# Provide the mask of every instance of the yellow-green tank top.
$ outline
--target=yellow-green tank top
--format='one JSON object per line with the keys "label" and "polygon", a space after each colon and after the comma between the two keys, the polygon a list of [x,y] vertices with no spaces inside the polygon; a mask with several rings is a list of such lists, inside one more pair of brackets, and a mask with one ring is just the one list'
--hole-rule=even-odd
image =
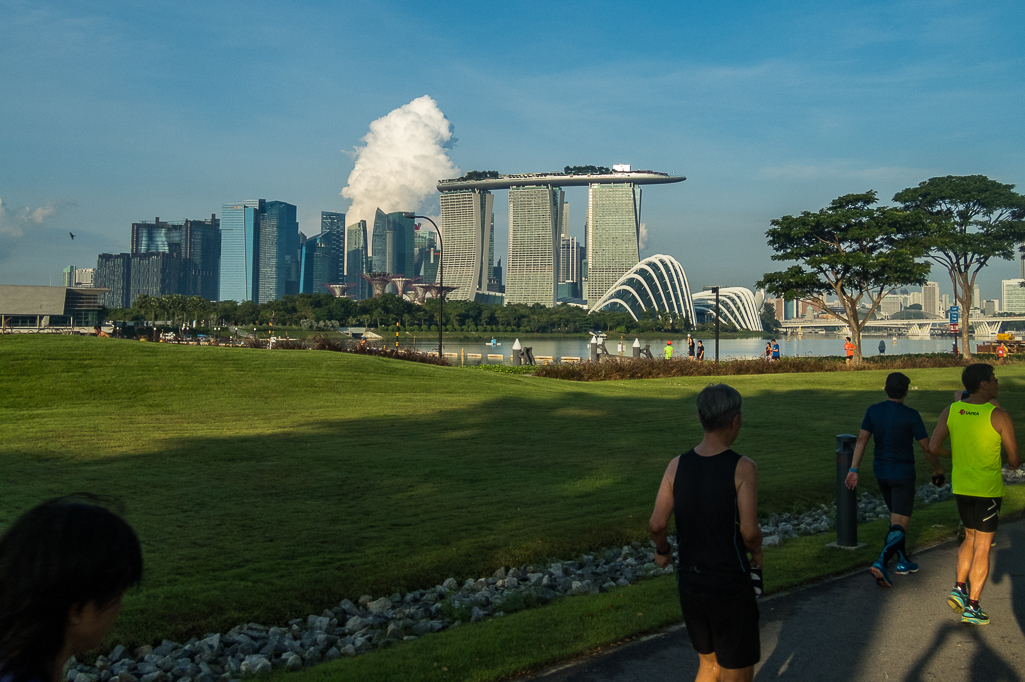
{"label": "yellow-green tank top", "polygon": [[947,422],[951,440],[952,463],[951,481],[953,493],[979,497],[1001,497],[1005,494],[1001,468],[1001,437],[993,427],[991,417],[995,406],[990,403],[978,405],[958,401],[950,406]]}

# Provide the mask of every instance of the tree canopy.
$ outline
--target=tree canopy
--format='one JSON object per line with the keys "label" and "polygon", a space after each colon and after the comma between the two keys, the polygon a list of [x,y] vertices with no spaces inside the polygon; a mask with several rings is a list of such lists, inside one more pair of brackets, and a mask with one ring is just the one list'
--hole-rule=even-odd
{"label": "tree canopy", "polygon": [[978,273],[992,258],[1013,259],[1016,249],[1025,239],[1025,197],[1013,191],[1014,185],[1000,183],[982,175],[935,177],[897,193],[894,198],[905,210],[918,212],[923,216],[926,227],[925,242],[929,258],[947,269],[960,308],[962,348],[965,356],[972,357],[968,341],[972,295]]}
{"label": "tree canopy", "polygon": [[[786,216],[770,221],[772,226],[766,233],[774,261],[794,261],[798,263],[782,271],[766,273],[757,284],[773,295],[787,300],[800,299],[810,301],[849,326],[855,347],[854,362],[861,361],[861,335],[865,324],[874,313],[883,297],[895,287],[924,284],[929,271],[929,264],[917,261],[926,253],[922,243],[924,224],[919,214],[888,207],[876,207],[876,192],[871,190],[861,194],[848,194],[833,200],[828,207],[813,213],[805,211],[798,216]],[[843,308],[842,312],[831,310],[826,301],[825,292],[835,293]]]}

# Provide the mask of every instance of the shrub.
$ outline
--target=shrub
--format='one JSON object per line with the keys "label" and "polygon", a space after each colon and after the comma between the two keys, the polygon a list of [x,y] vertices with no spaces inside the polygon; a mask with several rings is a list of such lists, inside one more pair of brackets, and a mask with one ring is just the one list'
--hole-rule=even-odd
{"label": "shrub", "polygon": [[717,364],[707,361],[701,363],[687,360],[635,359],[616,361],[587,362],[575,364],[554,364],[537,367],[535,374],[540,377],[579,381],[593,381],[658,378],[689,376],[718,376],[875,370],[884,369],[893,370],[941,367],[963,367],[970,363],[947,354],[922,355],[876,356],[865,360],[859,365],[847,365],[842,357],[805,357],[781,358],[778,362],[767,363],[761,359],[747,360],[725,360]]}

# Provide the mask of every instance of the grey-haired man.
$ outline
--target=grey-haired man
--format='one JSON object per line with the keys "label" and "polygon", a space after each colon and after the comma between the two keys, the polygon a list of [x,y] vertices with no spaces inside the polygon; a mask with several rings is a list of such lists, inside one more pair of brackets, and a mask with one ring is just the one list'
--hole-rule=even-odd
{"label": "grey-haired man", "polygon": [[664,568],[670,564],[672,551],[667,539],[669,516],[675,516],[679,554],[677,574],[681,606],[688,633],[701,661],[696,680],[752,681],[754,666],[760,659],[759,615],[755,597],[761,591],[762,533],[757,521],[758,471],[754,461],[731,450],[742,426],[740,393],[730,386],[721,383],[703,388],[697,399],[698,416],[704,431],[703,440],[693,449],[673,459],[664,474],[650,522],[650,532],[656,546],[656,563]]}

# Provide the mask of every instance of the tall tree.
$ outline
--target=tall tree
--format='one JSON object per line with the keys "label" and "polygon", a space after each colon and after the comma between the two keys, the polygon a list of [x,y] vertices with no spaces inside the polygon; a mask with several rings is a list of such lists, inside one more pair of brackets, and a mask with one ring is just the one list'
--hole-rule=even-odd
{"label": "tall tree", "polygon": [[[919,214],[886,207],[874,207],[877,201],[875,190],[864,193],[841,196],[816,213],[804,212],[797,216],[785,216],[771,221],[772,226],[766,233],[774,261],[797,261],[794,265],[782,271],[766,273],[757,285],[777,297],[810,301],[849,327],[855,348],[853,362],[860,363],[862,357],[861,340],[863,327],[875,312],[884,296],[896,287],[925,283],[930,265],[917,261],[926,254],[922,244],[924,224]],[[835,293],[842,307],[842,312],[831,310],[824,294],[829,291]]]}
{"label": "tall tree", "polygon": [[928,257],[947,269],[961,313],[962,325],[960,331],[964,356],[971,358],[969,343],[970,313],[976,277],[992,258],[1013,259],[1015,248],[1025,240],[1025,197],[1013,191],[1014,185],[1000,183],[981,175],[935,177],[897,193],[893,198],[907,210],[918,210],[926,217]]}

